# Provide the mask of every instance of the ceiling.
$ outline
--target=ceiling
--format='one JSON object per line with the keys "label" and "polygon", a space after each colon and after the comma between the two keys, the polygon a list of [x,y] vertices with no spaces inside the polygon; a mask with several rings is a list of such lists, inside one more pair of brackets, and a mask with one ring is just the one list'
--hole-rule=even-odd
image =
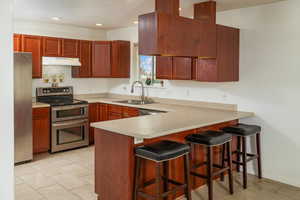
{"label": "ceiling", "polygon": [[[15,19],[27,20],[53,23],[74,25],[82,27],[110,29],[122,27],[132,26],[134,21],[137,20],[138,15],[154,11],[154,0],[15,0]],[[218,11],[221,11],[270,3],[283,0],[217,0],[217,7]],[[199,2],[208,1],[206,0],[180,0],[181,14],[182,16],[191,17],[193,14],[193,4]],[[59,17],[61,21],[55,21],[51,19],[53,17]],[[94,26],[96,23],[100,23],[104,25],[100,27]]]}

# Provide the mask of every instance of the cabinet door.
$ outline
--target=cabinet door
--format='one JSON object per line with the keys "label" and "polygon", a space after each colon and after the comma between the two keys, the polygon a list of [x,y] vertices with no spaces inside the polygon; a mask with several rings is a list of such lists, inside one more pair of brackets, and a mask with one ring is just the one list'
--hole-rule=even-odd
{"label": "cabinet door", "polygon": [[48,37],[43,37],[43,56],[56,57],[58,57],[62,55],[61,52],[61,47],[62,39],[58,38]]}
{"label": "cabinet door", "polygon": [[172,57],[164,56],[157,56],[156,59],[156,78],[159,79],[172,79]]}
{"label": "cabinet door", "polygon": [[130,76],[130,42],[128,41],[113,41],[112,44],[112,57],[111,61],[112,61],[111,69],[111,73],[112,77],[117,78],[129,78]]}
{"label": "cabinet door", "polygon": [[[90,123],[99,121],[99,114],[98,111],[99,113],[98,105],[100,104],[96,103],[91,103],[93,104],[89,104],[89,121]],[[90,127],[89,130],[89,140],[90,144],[93,144],[94,142],[94,128]]]}
{"label": "cabinet door", "polygon": [[78,58],[79,56],[79,40],[69,39],[62,39],[62,56],[65,57],[74,58]]}
{"label": "cabinet door", "polygon": [[81,66],[79,67],[72,67],[72,77],[78,78],[82,77],[83,78],[87,77],[91,77],[92,56],[92,42],[90,41],[80,41],[80,58]]}
{"label": "cabinet door", "polygon": [[33,153],[39,153],[46,152],[51,149],[50,148],[50,109],[48,108],[34,108],[33,111],[33,121],[32,125],[33,133]]}
{"label": "cabinet door", "polygon": [[14,44],[14,52],[20,52],[21,50],[21,40],[22,38],[20,37],[23,37],[19,34],[14,34],[13,40]]}
{"label": "cabinet door", "polygon": [[191,76],[192,70],[192,59],[187,57],[173,57],[173,72],[172,70],[173,74],[172,79],[175,80],[191,80],[192,78],[192,74]]}
{"label": "cabinet door", "polygon": [[139,110],[137,108],[129,107],[123,107],[123,111],[122,115],[123,113],[123,118],[127,118],[139,116]]}
{"label": "cabinet door", "polygon": [[92,69],[92,77],[110,77],[111,75],[111,42],[105,41],[99,42],[101,41],[96,41],[98,42],[93,42],[93,57],[92,55],[93,60]]}
{"label": "cabinet door", "polygon": [[22,52],[31,52],[32,54],[32,77],[35,78],[41,78],[42,76],[42,53],[42,37],[38,36],[24,35],[22,35]]}
{"label": "cabinet door", "polygon": [[193,76],[194,80],[208,82],[217,82],[218,80],[218,70],[216,62],[216,59],[196,59],[195,62],[195,66],[193,67],[193,71],[194,75]]}
{"label": "cabinet door", "polygon": [[99,121],[107,121],[108,119],[108,104],[106,104],[100,103],[98,108],[99,110],[98,115],[99,113]]}

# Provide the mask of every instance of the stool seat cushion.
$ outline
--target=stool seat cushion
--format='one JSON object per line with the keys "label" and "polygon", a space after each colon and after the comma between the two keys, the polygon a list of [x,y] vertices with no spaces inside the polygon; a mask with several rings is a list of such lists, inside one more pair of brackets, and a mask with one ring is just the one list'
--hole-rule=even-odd
{"label": "stool seat cushion", "polygon": [[190,149],[189,145],[176,142],[172,141],[165,140],[152,144],[136,147],[135,150],[136,155],[144,158],[160,162],[161,161],[169,160],[178,157],[187,153],[191,150]]}
{"label": "stool seat cushion", "polygon": [[231,126],[223,128],[222,130],[228,133],[235,134],[233,135],[248,136],[253,135],[261,132],[261,127],[256,125],[252,125],[242,124],[241,123],[234,126]]}
{"label": "stool seat cushion", "polygon": [[206,145],[212,146],[213,145],[218,145],[223,144],[230,141],[232,139],[232,135],[219,131],[207,131],[197,134],[193,134],[186,137],[186,140],[191,143],[201,144]]}

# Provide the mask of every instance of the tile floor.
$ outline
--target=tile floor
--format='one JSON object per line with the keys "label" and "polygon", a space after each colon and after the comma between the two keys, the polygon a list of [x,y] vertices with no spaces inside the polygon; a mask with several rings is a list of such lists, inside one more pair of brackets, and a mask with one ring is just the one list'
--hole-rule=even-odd
{"label": "tile floor", "polygon": [[[97,200],[97,196],[94,192],[94,166],[93,161],[94,151],[94,147],[80,149],[51,155],[47,154],[42,154],[35,157],[35,161],[33,162],[15,167],[15,172],[16,196],[16,200]],[[259,181],[256,177],[249,175],[249,187],[247,190],[243,190],[240,183],[241,179],[240,174],[235,174],[235,195],[229,195],[227,189],[227,182],[224,183],[217,181],[214,188],[215,200],[300,200],[300,188],[297,188],[265,179]],[[192,193],[192,200],[207,200],[207,187],[203,187]]]}

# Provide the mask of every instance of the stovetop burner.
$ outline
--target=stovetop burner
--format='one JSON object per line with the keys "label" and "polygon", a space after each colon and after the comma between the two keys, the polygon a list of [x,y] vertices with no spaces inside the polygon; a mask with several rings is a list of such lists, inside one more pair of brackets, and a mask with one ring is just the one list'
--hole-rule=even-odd
{"label": "stovetop burner", "polygon": [[73,87],[68,87],[48,88],[37,88],[36,95],[36,97],[38,102],[50,104],[52,106],[59,106],[74,105],[85,104],[89,103],[86,101],[78,100],[73,98]]}

